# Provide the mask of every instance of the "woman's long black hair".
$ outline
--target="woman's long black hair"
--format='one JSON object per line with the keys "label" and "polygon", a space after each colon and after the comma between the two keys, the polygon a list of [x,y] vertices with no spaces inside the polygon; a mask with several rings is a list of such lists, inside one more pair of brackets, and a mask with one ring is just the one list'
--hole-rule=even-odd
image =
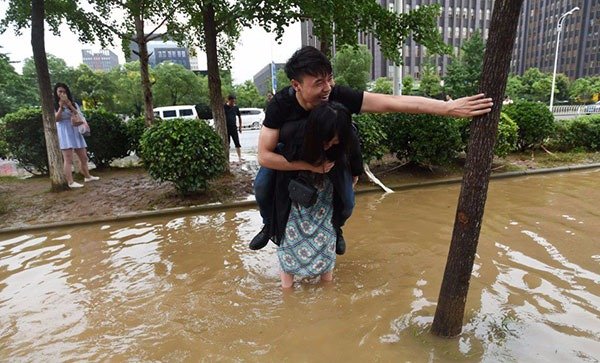
{"label": "woman's long black hair", "polygon": [[54,101],[54,105],[55,111],[58,111],[59,107],[59,98],[57,93],[57,89],[61,87],[65,89],[68,98],[74,106],[76,104],[75,103],[73,99],[69,88],[66,84],[62,83],[58,82],[60,83],[56,83],[53,89]]}
{"label": "woman's long black hair", "polygon": [[313,109],[309,115],[305,130],[305,134],[302,152],[302,160],[314,165],[319,165],[326,161],[326,154],[324,148],[324,144],[330,141],[337,135],[340,144],[334,146],[338,151],[335,158],[339,159],[345,154],[349,154],[351,134],[352,130],[351,115],[348,109],[341,104],[336,102],[326,102]]}

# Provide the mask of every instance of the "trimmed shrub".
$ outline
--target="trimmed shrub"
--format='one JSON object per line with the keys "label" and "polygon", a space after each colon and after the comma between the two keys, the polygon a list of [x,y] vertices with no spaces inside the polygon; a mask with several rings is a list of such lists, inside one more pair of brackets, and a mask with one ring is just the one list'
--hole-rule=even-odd
{"label": "trimmed shrub", "polygon": [[193,120],[173,119],[146,130],[140,141],[144,164],[151,176],[157,180],[173,182],[180,193],[185,194],[208,187],[208,181],[222,174],[225,170],[226,159],[220,138],[213,129],[204,122]]}
{"label": "trimmed shrub", "polygon": [[2,119],[0,117],[0,158],[4,159],[8,159],[9,155],[9,147],[7,142],[6,141],[6,128],[4,123]]}
{"label": "trimmed shrub", "polygon": [[600,151],[600,116],[585,116],[574,119],[555,122],[555,132],[550,141],[550,148],[560,151]]}
{"label": "trimmed shrub", "polygon": [[[141,157],[140,140],[143,134],[147,128],[145,121],[145,117],[142,116],[130,119],[126,122],[126,126],[127,132],[129,139],[129,149],[131,152],[135,152],[137,156]],[[157,117],[154,122],[158,122],[159,120]]]}
{"label": "trimmed shrub", "polygon": [[4,139],[7,145],[8,152],[9,156],[17,160],[24,169],[31,173],[40,175],[47,174],[49,169],[48,162],[41,109],[33,108],[22,108],[16,112],[3,116]]}
{"label": "trimmed shrub", "polygon": [[[504,157],[516,149],[516,146],[518,138],[518,126],[510,117],[501,111],[496,142],[494,148],[494,155],[501,157]],[[469,130],[471,122],[471,119],[460,119],[456,121],[459,123],[461,131],[461,137],[464,147],[464,151],[467,152],[469,135],[470,135]]]}
{"label": "trimmed shrub", "polygon": [[519,101],[503,107],[503,111],[513,120],[517,123],[519,130],[519,135],[517,143],[517,147],[522,151],[533,148],[539,147],[554,131],[554,117],[546,105],[541,103],[524,101]]}
{"label": "trimmed shrub", "polygon": [[91,129],[91,136],[86,137],[87,149],[90,155],[90,160],[100,169],[108,167],[113,160],[127,156],[129,154],[130,144],[129,136],[124,122],[115,114],[107,112],[103,110],[86,111],[86,117]]}
{"label": "trimmed shrub", "polygon": [[402,114],[398,113],[388,115],[382,120],[385,124],[385,130],[388,136],[390,152],[396,153],[397,158],[427,166],[449,164],[462,149],[460,129],[460,123],[457,119],[439,116],[423,114]]}
{"label": "trimmed shrub", "polygon": [[386,145],[387,135],[381,121],[382,115],[370,114],[361,114],[352,118],[355,123],[359,132],[363,161],[368,164],[374,160],[379,160],[389,151]]}

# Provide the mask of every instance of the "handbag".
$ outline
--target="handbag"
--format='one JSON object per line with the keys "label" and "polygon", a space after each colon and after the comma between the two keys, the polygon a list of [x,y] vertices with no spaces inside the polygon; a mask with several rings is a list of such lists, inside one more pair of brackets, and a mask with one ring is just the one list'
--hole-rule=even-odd
{"label": "handbag", "polygon": [[288,187],[289,196],[292,201],[297,203],[305,207],[309,207],[315,204],[317,197],[317,188],[304,178],[300,177],[297,177],[290,180]]}
{"label": "handbag", "polygon": [[85,120],[78,110],[77,112],[73,112],[71,115],[71,123],[73,127],[77,127],[84,124]]}

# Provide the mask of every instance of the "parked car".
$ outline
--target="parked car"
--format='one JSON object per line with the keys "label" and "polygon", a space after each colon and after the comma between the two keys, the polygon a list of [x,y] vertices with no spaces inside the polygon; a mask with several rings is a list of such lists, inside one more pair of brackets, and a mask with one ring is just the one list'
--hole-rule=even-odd
{"label": "parked car", "polygon": [[586,114],[595,113],[600,113],[600,101],[599,101],[594,104],[584,106],[584,111]]}
{"label": "parked car", "polygon": [[[242,120],[242,129],[251,129],[255,130],[261,127],[265,117],[265,113],[262,109],[258,108],[240,108],[240,112]],[[206,120],[210,126],[214,127],[214,119]],[[237,124],[237,118],[236,120],[236,126]]]}
{"label": "parked car", "polygon": [[177,106],[172,106],[158,107],[153,109],[155,117],[158,117],[164,120],[177,118],[190,119],[198,119],[198,114],[195,105],[175,105]]}

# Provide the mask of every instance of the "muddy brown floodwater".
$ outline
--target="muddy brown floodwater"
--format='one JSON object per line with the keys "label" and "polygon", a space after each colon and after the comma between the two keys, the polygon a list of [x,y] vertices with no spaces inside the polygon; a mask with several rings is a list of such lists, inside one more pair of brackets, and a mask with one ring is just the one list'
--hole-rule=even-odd
{"label": "muddy brown floodwater", "polygon": [[334,283],[324,284],[310,280],[297,281],[294,290],[284,294],[279,287],[277,261],[274,245],[255,253],[245,246],[261,226],[258,210],[239,210],[55,230],[32,234],[0,236],[0,361],[281,361],[542,362],[597,362],[600,356],[600,268],[599,170],[492,181],[470,288],[462,334],[455,339],[438,339],[429,333],[448,250],[459,186],[443,186],[404,191],[385,196],[372,194],[358,196],[355,213],[345,228],[349,251],[337,261]]}

